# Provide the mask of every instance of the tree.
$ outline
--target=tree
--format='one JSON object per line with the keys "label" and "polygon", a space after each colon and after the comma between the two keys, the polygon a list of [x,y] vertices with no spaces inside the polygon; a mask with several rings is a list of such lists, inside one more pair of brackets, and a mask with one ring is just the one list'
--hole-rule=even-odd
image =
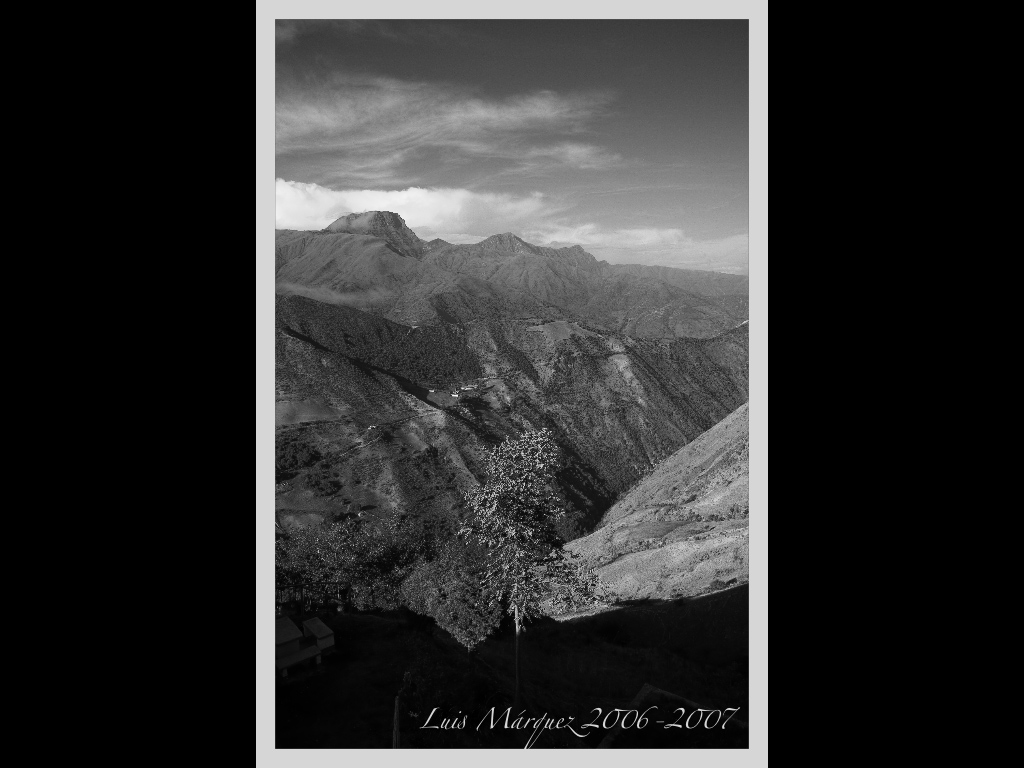
{"label": "tree", "polygon": [[352,549],[357,533],[356,526],[350,523],[325,524],[293,529],[283,538],[276,541],[275,565],[278,585],[317,582],[348,581],[352,574]]}
{"label": "tree", "polygon": [[455,540],[434,560],[420,562],[402,584],[401,592],[407,606],[415,612],[431,617],[439,627],[445,630],[469,650],[488,637],[500,624],[501,610],[488,596],[488,587],[480,582],[487,561],[475,543],[466,543]]}
{"label": "tree", "polygon": [[502,606],[513,617],[515,628],[515,707],[519,699],[519,636],[525,622],[543,613],[541,602],[549,600],[567,607],[593,601],[597,584],[596,576],[580,565],[575,554],[564,552],[554,527],[565,506],[553,484],[561,455],[549,430],[544,429],[504,442],[491,452],[486,463],[488,480],[472,492],[467,499],[470,513],[462,534],[473,536],[488,548],[484,578],[492,603]]}
{"label": "tree", "polygon": [[278,585],[347,583],[349,587],[349,600],[356,609],[380,608],[391,609],[401,606],[400,585],[422,556],[431,554],[423,527],[407,526],[393,515],[380,522],[364,525],[353,520],[309,526],[290,530],[285,537],[276,542],[276,568]]}

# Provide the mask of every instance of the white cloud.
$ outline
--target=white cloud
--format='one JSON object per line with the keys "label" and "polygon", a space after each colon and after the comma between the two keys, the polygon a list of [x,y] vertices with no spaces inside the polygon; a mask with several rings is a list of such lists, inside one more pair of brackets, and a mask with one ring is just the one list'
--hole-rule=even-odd
{"label": "white cloud", "polygon": [[344,213],[380,210],[397,212],[422,239],[430,239],[440,236],[453,242],[474,242],[495,233],[514,230],[521,231],[528,221],[535,220],[556,210],[539,192],[519,196],[506,194],[474,192],[464,189],[423,188],[413,187],[403,190],[382,191],[374,190],[333,190],[319,185],[276,179],[276,227],[282,229],[322,229]]}

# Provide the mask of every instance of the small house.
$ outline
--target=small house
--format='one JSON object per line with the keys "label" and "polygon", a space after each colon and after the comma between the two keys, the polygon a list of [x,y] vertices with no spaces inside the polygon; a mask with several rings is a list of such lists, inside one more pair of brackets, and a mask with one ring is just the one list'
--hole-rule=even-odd
{"label": "small house", "polygon": [[334,632],[328,627],[318,618],[313,618],[303,622],[303,635],[314,640],[317,647],[321,650],[334,646]]}

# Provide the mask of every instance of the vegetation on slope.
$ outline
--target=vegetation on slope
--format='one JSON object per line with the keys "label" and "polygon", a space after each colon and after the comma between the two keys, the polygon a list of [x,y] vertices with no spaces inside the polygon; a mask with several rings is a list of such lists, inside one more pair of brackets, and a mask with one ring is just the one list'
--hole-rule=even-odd
{"label": "vegetation on slope", "polygon": [[551,428],[568,461],[559,476],[563,492],[578,520],[576,534],[592,529],[615,496],[629,488],[656,464],[746,401],[746,326],[712,339],[639,340],[598,333],[574,324],[552,334],[537,331],[536,317],[521,321],[497,320],[411,329],[350,307],[330,305],[294,295],[278,299],[278,384],[281,440],[305,442],[321,456],[321,463],[291,469],[277,506],[287,515],[300,510],[328,517],[365,511],[370,516],[392,511],[418,514],[423,505],[457,504],[452,494],[479,482],[482,454],[503,439],[532,429]]}
{"label": "vegetation on slope", "polygon": [[746,581],[749,573],[748,408],[745,404],[728,417],[665,460],[605,514],[600,529],[571,543],[566,547],[593,562],[606,589],[620,599],[690,596]]}

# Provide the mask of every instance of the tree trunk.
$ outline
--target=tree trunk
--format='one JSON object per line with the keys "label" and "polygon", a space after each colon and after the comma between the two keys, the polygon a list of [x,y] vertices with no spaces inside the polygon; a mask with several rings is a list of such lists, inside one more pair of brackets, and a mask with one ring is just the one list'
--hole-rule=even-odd
{"label": "tree trunk", "polygon": [[518,606],[514,606],[515,626],[515,687],[513,708],[518,710],[520,694],[519,654],[519,643],[520,623]]}
{"label": "tree trunk", "polygon": [[399,714],[399,702],[400,696],[395,696],[395,704],[393,720],[393,749],[400,749],[400,737]]}

